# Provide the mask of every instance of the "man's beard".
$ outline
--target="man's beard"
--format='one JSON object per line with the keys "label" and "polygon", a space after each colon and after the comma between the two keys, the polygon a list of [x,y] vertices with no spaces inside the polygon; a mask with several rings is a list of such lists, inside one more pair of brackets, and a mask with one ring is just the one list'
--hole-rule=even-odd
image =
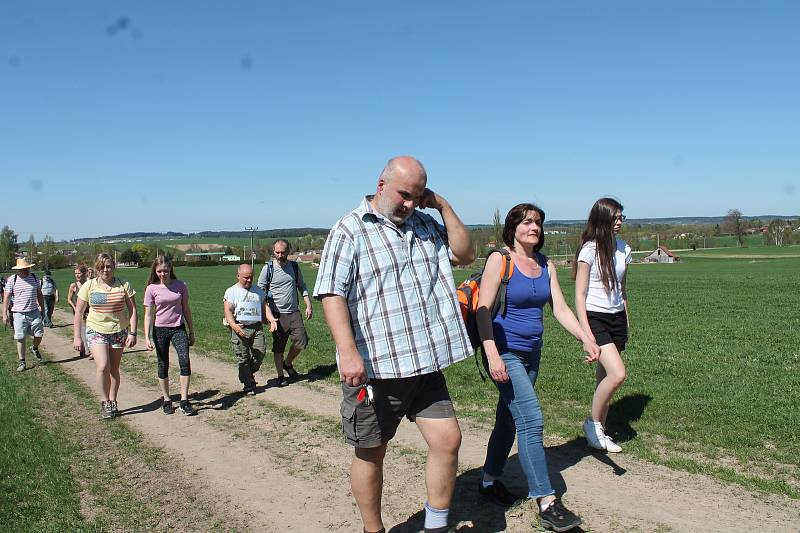
{"label": "man's beard", "polygon": [[385,197],[379,197],[377,204],[377,211],[396,225],[402,225],[413,213],[413,209],[408,212],[405,216],[395,213],[388,201]]}

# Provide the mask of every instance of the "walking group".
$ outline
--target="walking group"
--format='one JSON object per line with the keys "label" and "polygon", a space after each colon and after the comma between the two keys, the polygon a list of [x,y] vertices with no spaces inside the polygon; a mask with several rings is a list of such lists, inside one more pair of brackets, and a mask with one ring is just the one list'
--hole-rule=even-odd
{"label": "walking group", "polygon": [[[385,532],[380,511],[386,448],[404,417],[415,422],[428,446],[424,529],[429,533],[449,531],[449,510],[454,490],[461,433],[442,370],[473,354],[454,286],[452,266],[472,264],[474,254],[470,234],[446,199],[427,188],[427,174],[421,162],[406,156],[389,160],[379,177],[375,194],[365,197],[357,208],[343,216],[331,229],[322,256],[313,295],[322,301],[325,317],[335,342],[343,396],[341,414],[345,440],[355,448],[351,469],[351,488],[360,512],[365,533]],[[543,443],[543,416],[534,387],[539,372],[543,342],[543,307],[549,303],[558,322],[581,343],[587,362],[597,362],[597,383],[589,416],[583,426],[589,446],[612,453],[622,450],[604,431],[609,402],[626,377],[621,355],[627,339],[626,268],[631,259],[631,248],[617,237],[624,219],[622,204],[611,198],[602,198],[592,206],[574,263],[577,317],[564,300],[553,262],[540,252],[544,244],[544,211],[536,205],[522,202],[507,213],[502,234],[505,248],[487,257],[479,294],[477,324],[489,371],[499,392],[494,429],[489,437],[482,478],[475,490],[492,503],[509,508],[528,498],[537,502],[543,527],[561,532],[578,526],[582,520],[563,504],[550,483]],[[520,461],[528,486],[528,495],[512,495],[500,480],[516,435]],[[439,210],[443,226],[421,210]],[[491,312],[498,297],[504,302],[497,314]],[[503,279],[504,267],[510,267],[510,277]]]}
{"label": "walking group", "polygon": [[[446,199],[428,188],[424,165],[410,156],[391,158],[378,178],[376,191],[334,224],[323,250],[313,296],[320,300],[335,344],[342,391],[341,414],[344,440],[354,448],[350,479],[365,533],[385,533],[381,512],[384,457],[403,417],[414,422],[428,445],[424,528],[427,533],[447,532],[462,435],[442,370],[474,354],[453,281],[452,265],[468,265],[476,259],[470,233]],[[632,249],[617,236],[624,220],[623,206],[612,198],[601,198],[592,207],[572,266],[576,282],[575,313],[563,297],[554,263],[543,254],[545,212],[533,203],[519,203],[507,213],[502,233],[504,248],[489,254],[482,274],[477,313],[477,328],[488,371],[499,393],[494,426],[488,441],[482,477],[474,490],[491,503],[510,508],[528,499],[537,501],[542,526],[561,533],[580,525],[582,520],[565,506],[550,483],[543,441],[543,414],[534,386],[539,375],[544,335],[544,306],[549,304],[558,323],[580,343],[587,362],[596,362],[596,387],[583,428],[589,447],[613,453],[622,450],[605,431],[610,400],[626,378],[622,355],[628,336],[626,271]],[[309,342],[303,321],[312,319],[311,300],[299,267],[288,259],[289,243],[279,239],[273,246],[274,259],[264,266],[254,287],[252,266],[243,263],[236,272],[237,282],[224,292],[223,310],[244,393],[256,394],[256,376],[266,353],[265,324],[272,334],[277,386],[285,386],[299,376],[292,363]],[[104,417],[116,416],[121,352],[136,345],[137,317],[133,287],[114,276],[114,258],[100,253],[94,266],[98,276],[87,280],[85,267],[78,268],[67,298],[74,311],[74,349],[94,357]],[[188,398],[190,371],[189,348],[195,340],[187,285],[176,278],[170,258],[160,256],[154,261],[145,289],[145,346],[156,351],[163,412],[173,413],[168,376],[170,343],[178,354],[180,370],[180,410],[189,416],[196,413]],[[5,284],[4,320],[13,294],[14,334],[24,370],[25,336],[35,337],[31,350],[37,357],[43,329],[39,309],[45,307],[43,291],[26,263],[18,263],[16,279]],[[520,464],[527,480],[528,494],[512,494],[501,480],[516,436]],[[422,211],[426,208],[439,211],[443,225]],[[306,310],[298,309],[302,297]]]}

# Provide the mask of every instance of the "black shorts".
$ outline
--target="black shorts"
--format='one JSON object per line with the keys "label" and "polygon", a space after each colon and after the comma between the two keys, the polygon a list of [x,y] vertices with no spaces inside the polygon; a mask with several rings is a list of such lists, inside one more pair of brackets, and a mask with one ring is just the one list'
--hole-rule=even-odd
{"label": "black shorts", "polygon": [[613,342],[620,353],[624,351],[628,336],[627,317],[625,310],[615,313],[605,313],[601,312],[587,311],[587,316],[590,327],[598,346],[606,345]]}

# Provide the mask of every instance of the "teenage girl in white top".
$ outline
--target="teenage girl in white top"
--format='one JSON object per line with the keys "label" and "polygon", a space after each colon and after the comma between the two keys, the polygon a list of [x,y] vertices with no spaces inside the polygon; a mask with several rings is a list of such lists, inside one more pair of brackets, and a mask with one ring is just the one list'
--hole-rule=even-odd
{"label": "teenage girl in white top", "polygon": [[596,371],[597,384],[593,397],[590,417],[585,420],[583,427],[588,445],[593,448],[619,453],[622,449],[605,433],[606,419],[611,399],[626,379],[626,369],[620,354],[624,350],[628,335],[626,280],[627,265],[631,260],[631,247],[617,236],[624,220],[623,207],[617,200],[610,198],[600,198],[593,206],[581,238],[574,263],[576,314],[583,328],[602,349]]}

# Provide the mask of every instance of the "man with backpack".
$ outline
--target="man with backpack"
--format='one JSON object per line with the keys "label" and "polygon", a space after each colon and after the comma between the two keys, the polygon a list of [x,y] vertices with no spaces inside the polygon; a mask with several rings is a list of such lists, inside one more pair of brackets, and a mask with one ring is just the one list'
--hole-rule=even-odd
{"label": "man with backpack", "polygon": [[[308,343],[308,337],[298,305],[298,291],[302,295],[305,305],[305,319],[310,321],[312,314],[312,307],[308,291],[297,262],[288,260],[290,245],[286,239],[277,239],[273,245],[273,260],[267,262],[260,273],[257,285],[265,291],[273,314],[278,320],[278,328],[273,333],[273,350],[277,376],[277,386],[282,387],[288,385],[289,381],[284,375],[284,370],[293,381],[299,376],[292,363]],[[285,347],[290,339],[292,344],[288,354],[284,360]]]}
{"label": "man with backpack", "polygon": [[44,301],[44,318],[43,323],[44,327],[53,328],[52,317],[55,305],[59,300],[59,296],[58,289],[49,269],[45,269],[44,274],[40,282],[40,286]]}
{"label": "man with backpack", "polygon": [[[42,340],[44,332],[41,311],[44,307],[43,297],[38,280],[30,270],[35,264],[30,263],[24,258],[18,258],[15,266],[11,269],[19,272],[9,276],[4,289],[3,316],[4,324],[9,318],[9,311],[13,313],[14,340],[16,340],[19,363],[17,370],[21,372],[26,369],[25,353],[25,336],[33,336],[33,345],[29,348],[39,362],[43,359],[38,348]],[[10,305],[13,298],[13,306]]]}
{"label": "man with backpack", "polygon": [[[324,249],[313,295],[322,300],[325,316],[337,348],[337,363],[342,383],[343,401],[340,409],[345,440],[355,449],[350,475],[352,492],[361,514],[365,533],[385,533],[381,515],[381,497],[383,485],[383,463],[387,447],[404,416],[415,423],[429,446],[425,475],[428,499],[425,505],[425,533],[448,532],[448,513],[455,485],[461,434],[442,369],[470,356],[472,351],[457,302],[451,265],[472,263],[474,256],[470,234],[446,199],[426,188],[427,175],[420,161],[406,155],[389,161],[378,179],[375,195],[365,197],[357,208],[340,219],[331,230]],[[440,212],[444,225],[416,208],[433,208]]]}

